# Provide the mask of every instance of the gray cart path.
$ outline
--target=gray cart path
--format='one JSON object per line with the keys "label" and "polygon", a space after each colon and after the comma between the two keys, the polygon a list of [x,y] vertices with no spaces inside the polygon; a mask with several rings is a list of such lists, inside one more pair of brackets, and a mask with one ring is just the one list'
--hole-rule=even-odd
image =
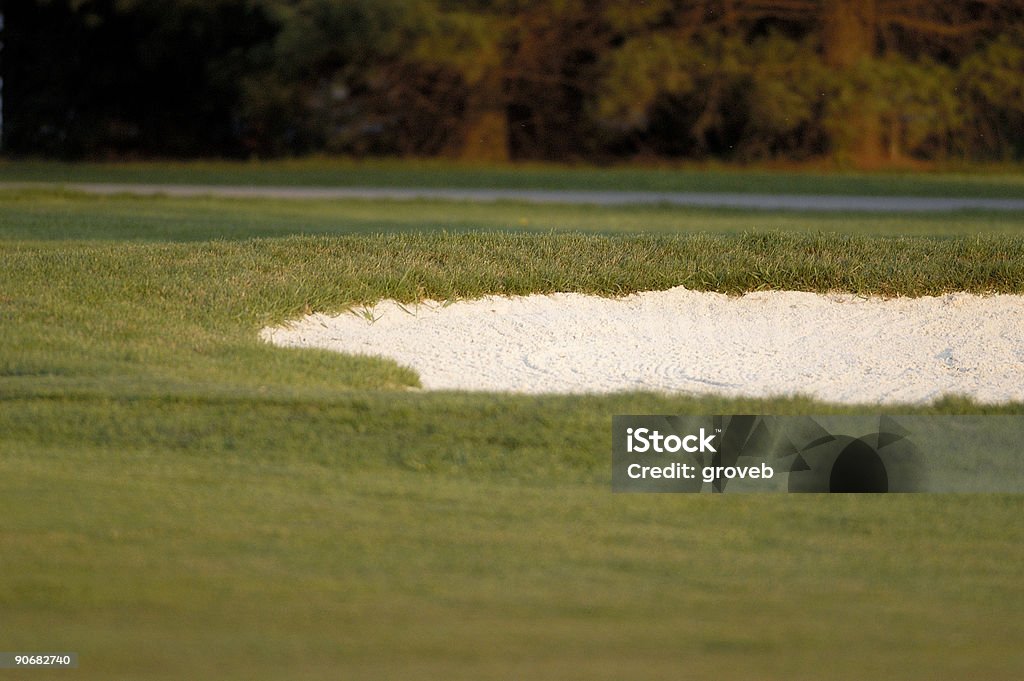
{"label": "gray cart path", "polygon": [[664,205],[772,210],[885,212],[944,212],[962,210],[1024,211],[1024,199],[963,198],[955,197],[916,197],[722,193],[515,189],[403,188],[361,187],[301,187],[83,183],[0,183],[0,188],[61,188],[93,194],[163,195],[177,197],[209,196],[239,198],[256,197],[287,199],[331,199],[404,200],[427,199],[478,202],[516,202],[614,206],[637,205]]}

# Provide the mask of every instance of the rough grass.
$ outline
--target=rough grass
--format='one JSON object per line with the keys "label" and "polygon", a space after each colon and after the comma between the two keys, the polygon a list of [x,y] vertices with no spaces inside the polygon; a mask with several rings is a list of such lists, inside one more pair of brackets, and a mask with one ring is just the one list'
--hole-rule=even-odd
{"label": "rough grass", "polygon": [[152,382],[166,389],[175,384],[233,390],[283,382],[293,386],[341,386],[365,388],[416,384],[411,374],[387,362],[355,359],[319,352],[276,350],[259,343],[256,330],[313,311],[339,311],[383,298],[448,300],[486,295],[565,291],[612,295],[677,286],[734,293],[764,288],[891,295],[934,295],[949,291],[1014,292],[1024,291],[1024,239],[1017,237],[981,237],[965,239],[878,238],[832,235],[751,234],[738,237],[695,235],[678,237],[419,233],[374,237],[308,237],[181,244],[22,242],[7,243],[0,252],[0,310],[6,330],[0,342],[0,373],[18,385],[46,385],[106,378],[106,384]]}
{"label": "rough grass", "polygon": [[[848,233],[632,234],[437,232],[434,217],[404,215],[402,234],[367,236],[349,204],[293,212],[275,204],[88,199],[64,196],[8,202],[0,217],[0,649],[79,652],[78,679],[370,679],[675,679],[683,675],[721,679],[837,679],[1013,678],[1020,668],[1024,502],[1017,496],[840,497],[611,495],[609,421],[615,413],[820,413],[838,408],[801,399],[729,400],[632,394],[601,397],[537,397],[417,392],[415,374],[386,361],[266,347],[255,339],[259,327],[313,310],[336,310],[389,296],[405,300],[564,290],[614,294],[680,284],[729,292],[771,287],[918,295],[952,290],[1023,291],[1024,242],[1010,233],[949,237],[876,237]],[[922,411],[941,413],[1023,413],[1021,404],[992,408],[950,398]],[[268,220],[278,235],[318,226],[332,235],[264,238]],[[185,243],[163,243],[146,231],[158,224]],[[32,679],[65,678],[62,673],[32,672]]]}

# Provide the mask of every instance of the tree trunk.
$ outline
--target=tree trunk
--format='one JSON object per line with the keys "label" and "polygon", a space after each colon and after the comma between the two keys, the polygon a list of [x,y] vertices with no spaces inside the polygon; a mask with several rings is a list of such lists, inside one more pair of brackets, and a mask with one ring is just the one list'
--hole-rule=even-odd
{"label": "tree trunk", "polygon": [[888,125],[889,129],[888,136],[888,160],[891,162],[899,162],[902,158],[902,147],[903,127],[897,114],[889,115]]}
{"label": "tree trunk", "polygon": [[504,162],[509,160],[508,138],[509,130],[507,115],[504,109],[489,109],[480,111],[471,111],[467,120],[462,147],[459,153],[459,157],[464,160],[487,162]]}
{"label": "tree trunk", "polygon": [[475,84],[466,103],[463,125],[462,145],[457,155],[463,160],[498,163],[508,161],[510,157],[509,148],[509,125],[501,77],[498,69],[492,69],[481,81]]}
{"label": "tree trunk", "polygon": [[[876,55],[877,29],[876,0],[824,0],[822,37],[823,41],[823,54],[826,64],[843,76],[848,76],[861,61],[871,59]],[[840,160],[849,161],[858,166],[871,166],[879,164],[885,157],[883,142],[883,125],[872,97],[867,93],[857,93],[853,103],[844,111],[836,112],[837,126],[842,132],[834,136],[835,153]]]}
{"label": "tree trunk", "polygon": [[877,33],[876,0],[824,0],[822,36],[825,62],[831,67],[843,70],[853,67],[863,58],[873,56],[875,52]]}

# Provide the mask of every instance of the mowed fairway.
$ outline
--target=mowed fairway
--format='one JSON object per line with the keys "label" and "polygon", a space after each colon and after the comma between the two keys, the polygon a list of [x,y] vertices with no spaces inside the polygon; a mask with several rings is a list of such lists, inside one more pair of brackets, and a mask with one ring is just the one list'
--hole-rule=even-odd
{"label": "mowed fairway", "polygon": [[[337,311],[385,298],[446,300],[490,294],[577,291],[610,295],[680,286],[733,293],[768,288],[916,296],[957,290],[1024,293],[1024,215],[980,213],[892,217],[641,208],[187,199],[100,197],[37,191],[0,193],[0,650],[78,651],[78,671],[0,672],[17,679],[627,679],[1011,679],[1023,668],[1024,497],[1016,496],[749,496],[611,495],[610,416],[625,413],[824,413],[841,409],[800,399],[735,401],[636,394],[594,397],[421,393],[415,373],[383,360],[270,348],[257,339],[259,328],[313,311]],[[1024,405],[980,406],[951,397],[931,407],[887,412],[1024,413]]]}

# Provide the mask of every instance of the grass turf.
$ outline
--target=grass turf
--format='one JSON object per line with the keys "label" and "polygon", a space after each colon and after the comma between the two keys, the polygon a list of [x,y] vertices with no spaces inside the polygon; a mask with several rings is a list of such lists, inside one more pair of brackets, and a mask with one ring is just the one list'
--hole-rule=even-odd
{"label": "grass turf", "polygon": [[[441,298],[557,290],[621,293],[680,284],[729,292],[761,288],[839,289],[890,294],[1024,290],[1024,245],[1008,216],[920,217],[919,233],[946,237],[866,237],[856,222],[844,233],[752,231],[766,215],[732,212],[727,234],[692,233],[712,211],[537,212],[543,230],[561,227],[572,215],[610,234],[624,220],[660,219],[661,235],[517,234],[510,207],[293,204],[4,194],[0,226],[0,649],[75,650],[81,654],[80,678],[449,678],[453,679],[750,678],[835,679],[1012,677],[1021,666],[1022,500],[1016,496],[788,497],[612,496],[608,484],[608,430],[614,413],[819,413],[836,409],[797,398],[737,401],[638,394],[600,397],[521,397],[409,391],[416,375],[387,361],[267,348],[255,340],[258,327],[312,310],[335,310],[384,297]],[[922,411],[945,413],[1022,413],[1021,404],[990,408],[950,399]],[[437,232],[445,209],[500,232]],[[947,236],[964,217],[978,217],[981,235]],[[401,233],[370,237],[377,210],[382,231],[398,213]],[[330,234],[264,238],[313,231]]]}
{"label": "grass turf", "polygon": [[628,166],[603,168],[531,164],[507,166],[466,165],[449,161],[362,161],[313,159],[252,163],[220,161],[186,162],[63,163],[35,161],[0,161],[0,181],[154,183],[286,186],[378,186],[623,190],[903,196],[1018,198],[1024,195],[1024,176],[1016,166],[984,168],[970,167],[927,173],[893,172],[861,173],[855,172],[781,171],[777,169],[740,169],[725,167],[642,168]]}
{"label": "grass turf", "polygon": [[690,208],[663,206],[607,207],[511,203],[482,204],[436,201],[348,201],[94,196],[62,191],[6,191],[0,191],[0,238],[30,240],[58,239],[89,240],[199,241],[301,235],[339,235],[446,231],[459,233],[489,231],[525,233],[574,232],[602,235],[627,234],[741,234],[746,232],[817,233],[842,233],[863,236],[971,236],[1024,233],[1024,212],[959,211],[948,213],[911,213],[894,216],[877,213],[824,213]]}

